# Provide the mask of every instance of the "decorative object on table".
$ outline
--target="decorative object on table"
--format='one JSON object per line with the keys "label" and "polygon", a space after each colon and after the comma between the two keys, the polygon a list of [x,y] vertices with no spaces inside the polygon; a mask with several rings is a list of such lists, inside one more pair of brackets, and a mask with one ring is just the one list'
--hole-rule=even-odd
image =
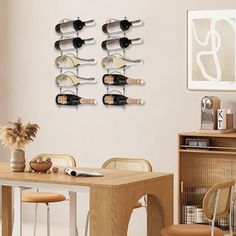
{"label": "decorative object on table", "polygon": [[236,31],[235,25],[236,15],[236,10],[213,10],[211,11],[208,10],[204,11],[188,11],[188,90],[216,90],[225,91],[236,90],[236,69],[235,65],[236,55],[236,47],[235,49],[236,39],[235,35]]}
{"label": "decorative object on table", "polygon": [[201,103],[201,130],[213,130],[217,129],[217,110],[220,109],[220,100],[218,97],[214,96],[206,96],[202,98]]}
{"label": "decorative object on table", "polygon": [[65,173],[71,176],[78,177],[101,177],[104,175],[96,171],[91,171],[81,170],[77,168],[68,167],[67,166],[64,170]]}
{"label": "decorative object on table", "polygon": [[53,174],[54,173],[58,173],[59,169],[57,166],[54,166],[52,169]]}
{"label": "decorative object on table", "polygon": [[45,157],[37,156],[37,157],[32,159],[29,163],[30,166],[33,171],[39,173],[48,173],[48,172],[52,166],[52,162],[50,157],[46,157],[45,159]]}
{"label": "decorative object on table", "polygon": [[0,139],[2,143],[5,147],[9,147],[12,151],[11,152],[11,170],[15,172],[23,172],[25,168],[25,154],[24,149],[25,145],[33,141],[33,140],[36,136],[39,126],[36,124],[32,124],[28,122],[27,124],[22,124],[21,120],[19,117],[16,122],[9,122],[6,124],[0,126]]}
{"label": "decorative object on table", "polygon": [[[61,105],[67,105],[78,108],[78,105],[83,104],[96,104],[95,99],[87,99],[91,102],[80,102],[80,97],[78,94],[78,85],[83,84],[91,84],[96,83],[96,78],[84,78],[79,75],[79,66],[84,65],[92,65],[96,64],[96,59],[83,59],[78,55],[78,51],[83,45],[90,44],[94,44],[95,42],[94,38],[88,38],[84,39],[79,36],[79,32],[86,26],[92,26],[95,24],[95,20],[81,21],[79,18],[74,20],[62,19],[55,27],[55,31],[60,34],[60,39],[56,41],[54,45],[55,49],[59,50],[61,55],[55,59],[55,63],[57,67],[60,71],[60,75],[56,76],[56,85],[60,88],[60,93],[56,97],[56,104],[61,107]],[[61,95],[68,91],[74,95],[66,95]],[[66,87],[71,87],[70,90],[62,90]],[[67,71],[63,73],[65,69],[75,70],[73,71]],[[68,51],[72,51],[74,53],[65,53]],[[71,102],[70,98],[71,99],[77,101],[75,102]],[[63,102],[57,100],[59,99],[63,99]]]}
{"label": "decorative object on table", "polygon": [[[135,26],[142,25],[143,22],[140,20],[134,21],[130,21],[125,18],[122,20],[117,20],[113,19],[109,20],[102,26],[102,30],[108,37],[101,43],[101,47],[107,52],[107,56],[101,60],[102,68],[106,69],[106,73],[103,77],[103,83],[106,87],[106,93],[103,97],[103,104],[107,106],[113,105],[120,106],[125,108],[125,105],[131,104],[143,104],[143,99],[132,99],[132,102],[126,102],[131,100],[126,97],[126,85],[131,84],[143,84],[143,80],[139,80],[131,79],[126,76],[126,67],[133,65],[142,64],[144,60],[131,60],[126,58],[126,50],[130,45],[135,44],[140,44],[144,41],[140,38],[131,39],[127,37],[126,32],[130,27]],[[116,86],[118,94],[111,94],[111,86]],[[121,54],[111,54],[110,51],[122,50]],[[109,71],[115,69],[123,69],[123,72],[116,71],[112,73]],[[117,34],[122,32],[122,35]]]}

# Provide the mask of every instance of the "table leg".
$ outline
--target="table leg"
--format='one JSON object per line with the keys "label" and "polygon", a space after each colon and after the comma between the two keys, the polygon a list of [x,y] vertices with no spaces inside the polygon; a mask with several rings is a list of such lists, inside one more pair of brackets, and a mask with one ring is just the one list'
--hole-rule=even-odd
{"label": "table leg", "polygon": [[126,236],[128,227],[129,219],[133,209],[133,203],[131,206],[128,198],[127,197],[127,192],[125,189],[124,194],[121,188],[113,189],[96,187],[92,187],[90,191],[90,236]]}
{"label": "table leg", "polygon": [[22,236],[22,191],[21,187],[16,187],[14,190],[14,219],[13,232],[12,236]]}
{"label": "table leg", "polygon": [[12,187],[8,186],[2,186],[2,236],[12,236]]}
{"label": "table leg", "polygon": [[90,236],[127,236],[127,232],[130,218],[135,205],[140,198],[148,193],[147,226],[147,236],[160,236],[162,228],[173,223],[173,176],[166,176],[168,177],[159,178],[144,182],[131,184],[129,186],[109,188],[110,187],[91,187],[90,192]]}
{"label": "table leg", "polygon": [[162,182],[158,181],[153,186],[153,188],[149,195],[148,193],[147,218],[147,235],[150,236],[161,236],[160,231],[161,233],[161,229],[169,225],[173,224],[173,179],[171,178],[166,179],[161,181]]}
{"label": "table leg", "polygon": [[70,234],[68,235],[72,236],[76,236],[77,219],[76,215],[77,211],[76,196],[76,192],[71,192],[70,190],[69,194],[70,206]]}

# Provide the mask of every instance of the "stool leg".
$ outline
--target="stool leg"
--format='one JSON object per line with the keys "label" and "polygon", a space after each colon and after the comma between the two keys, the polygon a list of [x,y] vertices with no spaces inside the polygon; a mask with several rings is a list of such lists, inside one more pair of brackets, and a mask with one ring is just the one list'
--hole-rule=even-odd
{"label": "stool leg", "polygon": [[85,233],[85,236],[89,235],[88,234],[88,232],[89,222],[90,212],[88,211],[86,219]]}
{"label": "stool leg", "polygon": [[50,236],[50,210],[49,205],[50,204],[46,203],[47,211],[47,236]]}
{"label": "stool leg", "polygon": [[76,224],[76,236],[79,236],[78,227]]}
{"label": "stool leg", "polygon": [[36,236],[36,229],[37,217],[37,213],[38,205],[36,202],[35,207],[35,212],[34,225],[34,236]]}

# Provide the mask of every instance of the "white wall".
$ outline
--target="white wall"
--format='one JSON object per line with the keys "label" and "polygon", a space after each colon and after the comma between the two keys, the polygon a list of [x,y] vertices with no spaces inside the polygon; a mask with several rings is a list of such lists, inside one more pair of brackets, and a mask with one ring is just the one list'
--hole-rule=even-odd
{"label": "white wall", "polygon": [[4,26],[5,18],[5,1],[0,1],[0,27],[1,31],[0,44],[0,95],[1,93],[0,102],[0,122],[4,120],[5,114],[5,109],[4,105],[5,105],[4,99],[5,89],[4,91],[5,81],[5,45],[6,41],[5,34],[5,24]]}
{"label": "white wall", "polygon": [[[182,131],[199,129],[200,120],[200,99],[205,95],[216,95],[223,99],[224,103],[232,107],[236,115],[235,101],[236,95],[232,92],[191,92],[186,90],[186,10],[191,9],[230,9],[236,6],[234,0],[147,0],[143,1],[131,0],[112,1],[108,0],[93,1],[71,0],[36,0],[6,0],[6,16],[4,20],[6,39],[4,44],[6,61],[6,70],[3,76],[6,82],[4,90],[7,95],[5,100],[4,121],[13,120],[20,116],[23,120],[37,122],[41,128],[36,140],[26,148],[27,159],[41,152],[70,153],[76,157],[80,166],[100,166],[105,159],[111,156],[129,156],[142,157],[151,161],[155,170],[175,173],[175,184],[177,179],[177,133]],[[54,59],[58,55],[53,46],[58,37],[54,31],[55,24],[62,18],[76,18],[78,15],[82,19],[94,18],[98,26],[85,29],[81,34],[82,38],[94,36],[97,42],[95,45],[82,48],[79,54],[82,57],[94,57],[99,61],[105,56],[105,52],[100,48],[100,43],[105,37],[101,30],[102,25],[108,18],[122,18],[126,16],[130,19],[144,19],[145,26],[129,31],[129,37],[141,36],[144,40],[144,45],[132,47],[127,54],[130,58],[141,57],[146,61],[144,65],[131,68],[126,73],[131,76],[145,79],[146,83],[144,87],[133,86],[127,89],[127,95],[134,97],[143,97],[147,103],[144,107],[135,106],[124,109],[108,109],[103,106],[101,101],[102,95],[106,91],[101,81],[104,71],[99,63],[93,67],[82,67],[81,76],[96,76],[100,82],[94,86],[81,86],[80,95],[95,97],[98,101],[98,105],[94,107],[89,106],[79,107],[79,109],[59,109],[55,104],[54,100],[58,90],[53,83],[58,71],[54,65]]]}
{"label": "white wall", "polygon": [[[4,74],[5,66],[5,46],[4,48],[5,40],[4,29],[5,29],[4,25],[5,17],[5,1],[0,1],[0,27],[2,34],[1,32],[0,43],[0,124],[5,118],[5,112],[4,102],[5,92],[4,88],[5,78],[4,80],[5,72]],[[0,153],[0,161],[3,161],[4,159],[1,151]],[[1,187],[0,189],[0,210],[1,208]],[[1,215],[1,210],[0,212],[0,217]]]}

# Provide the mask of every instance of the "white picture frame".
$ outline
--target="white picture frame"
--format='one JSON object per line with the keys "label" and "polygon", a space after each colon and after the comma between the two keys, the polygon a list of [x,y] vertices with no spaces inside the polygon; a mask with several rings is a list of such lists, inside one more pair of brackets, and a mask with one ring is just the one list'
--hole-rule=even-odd
{"label": "white picture frame", "polygon": [[208,11],[188,11],[187,24],[188,31],[187,36],[187,90],[204,90],[227,91],[236,91],[236,23],[236,10],[212,10]]}

